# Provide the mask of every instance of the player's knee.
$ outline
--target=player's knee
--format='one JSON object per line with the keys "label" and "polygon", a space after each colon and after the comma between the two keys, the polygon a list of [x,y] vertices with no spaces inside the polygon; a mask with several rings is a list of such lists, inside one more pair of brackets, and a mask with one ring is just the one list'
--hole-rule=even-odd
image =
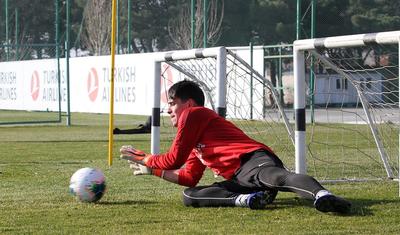
{"label": "player's knee", "polygon": [[274,187],[278,187],[284,185],[287,179],[292,173],[289,172],[282,168],[278,167],[264,167],[260,172],[260,177],[262,181],[263,182],[267,184],[267,186]]}

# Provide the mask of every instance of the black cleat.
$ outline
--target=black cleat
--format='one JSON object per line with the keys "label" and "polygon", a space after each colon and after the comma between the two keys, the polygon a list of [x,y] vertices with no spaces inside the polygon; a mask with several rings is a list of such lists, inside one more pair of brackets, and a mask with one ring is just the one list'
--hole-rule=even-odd
{"label": "black cleat", "polygon": [[265,196],[264,192],[258,192],[250,194],[248,198],[247,199],[246,203],[250,209],[264,209],[266,206],[267,205],[265,200]]}
{"label": "black cleat", "polygon": [[262,192],[264,191],[257,192],[250,194],[248,198],[247,199],[246,203],[249,208],[255,210],[259,209],[263,209],[267,206],[265,205],[271,204],[274,200],[276,196],[278,191],[276,190],[270,190],[272,191],[268,191]]}
{"label": "black cleat", "polygon": [[278,190],[274,189],[268,189],[270,190],[266,190],[264,193],[266,194],[266,198],[265,199],[267,205],[270,204],[272,204],[276,197],[278,193]]}
{"label": "black cleat", "polygon": [[351,203],[348,201],[342,198],[330,194],[321,197],[315,200],[314,205],[317,210],[323,212],[333,212],[345,214],[350,212],[351,207]]}

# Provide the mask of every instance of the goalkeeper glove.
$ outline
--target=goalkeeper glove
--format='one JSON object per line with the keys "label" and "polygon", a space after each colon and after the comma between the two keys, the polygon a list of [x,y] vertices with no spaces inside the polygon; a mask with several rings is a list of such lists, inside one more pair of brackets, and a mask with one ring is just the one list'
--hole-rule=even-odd
{"label": "goalkeeper glove", "polygon": [[140,165],[138,163],[128,160],[129,166],[133,171],[133,174],[136,175],[153,175],[157,176],[161,178],[164,178],[164,171],[160,169],[151,169],[151,168]]}
{"label": "goalkeeper glove", "polygon": [[148,157],[143,151],[139,150],[136,149],[129,145],[124,145],[126,146],[122,146],[120,150],[121,155],[120,156],[121,159],[128,160],[145,166]]}
{"label": "goalkeeper glove", "polygon": [[133,162],[135,161],[128,160],[129,166],[131,170],[132,168],[134,176],[135,175],[151,175],[151,168],[146,167],[138,164],[139,163]]}
{"label": "goalkeeper glove", "polygon": [[129,165],[130,163],[130,167],[133,171],[133,173],[136,177],[136,175],[152,175],[159,176],[157,177],[163,178],[163,174],[164,174],[163,170],[157,169],[153,169],[143,166],[142,166],[135,162],[128,160]]}

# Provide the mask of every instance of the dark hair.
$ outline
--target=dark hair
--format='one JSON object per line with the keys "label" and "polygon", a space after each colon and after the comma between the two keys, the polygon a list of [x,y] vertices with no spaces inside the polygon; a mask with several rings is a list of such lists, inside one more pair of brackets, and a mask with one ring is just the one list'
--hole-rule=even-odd
{"label": "dark hair", "polygon": [[168,95],[170,99],[173,99],[178,98],[185,102],[189,99],[193,99],[196,103],[196,104],[200,106],[204,106],[204,101],[205,99],[204,94],[202,90],[197,83],[188,80],[184,80],[176,83],[171,86],[168,91]]}

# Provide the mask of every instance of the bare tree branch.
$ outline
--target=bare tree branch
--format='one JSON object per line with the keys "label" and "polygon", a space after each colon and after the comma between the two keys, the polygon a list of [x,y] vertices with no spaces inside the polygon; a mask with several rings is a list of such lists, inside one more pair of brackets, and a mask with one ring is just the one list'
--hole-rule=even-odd
{"label": "bare tree branch", "polygon": [[87,7],[85,9],[83,17],[84,17],[84,30],[82,36],[82,43],[95,55],[104,55],[110,53],[111,27],[111,1],[107,0],[89,0]]}
{"label": "bare tree branch", "polygon": [[[180,10],[176,18],[170,21],[168,25],[168,30],[170,37],[176,46],[180,49],[187,49],[191,48],[191,13],[190,4],[185,4]],[[222,32],[221,28],[224,15],[224,0],[210,0],[207,9],[207,43],[213,45],[217,42],[220,37]],[[203,25],[204,21],[204,15],[203,0],[197,0],[196,3],[195,20],[194,47],[203,47],[203,41],[204,29]]]}

